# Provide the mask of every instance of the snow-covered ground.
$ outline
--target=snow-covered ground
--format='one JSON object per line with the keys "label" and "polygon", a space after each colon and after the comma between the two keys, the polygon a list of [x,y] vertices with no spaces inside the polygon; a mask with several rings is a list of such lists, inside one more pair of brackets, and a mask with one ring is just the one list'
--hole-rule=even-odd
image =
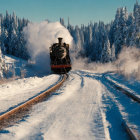
{"label": "snow-covered ground", "polygon": [[[72,72],[69,78],[62,88],[55,93],[53,95],[50,99],[44,102],[38,104],[34,106],[32,113],[23,121],[18,124],[7,129],[10,133],[4,133],[0,135],[1,140],[2,139],[47,139],[51,140],[55,139],[59,140],[68,139],[78,139],[82,140],[89,139],[109,139],[109,133],[107,128],[107,124],[104,111],[102,109],[102,96],[103,90],[101,83],[94,79],[89,78],[81,76],[77,73]],[[94,88],[94,93],[93,91]]]}
{"label": "snow-covered ground", "polygon": [[106,78],[107,78],[113,82],[119,85],[123,88],[131,92],[132,94],[133,92],[136,96],[140,97],[140,81],[138,81],[134,79],[130,78],[132,79],[126,79],[123,75],[119,75],[115,73],[111,72],[113,73],[109,73],[105,74]]}
{"label": "snow-covered ground", "polygon": [[[30,113],[25,118],[14,125],[9,127],[4,130],[0,131],[0,140],[40,140],[44,139],[49,140],[103,140],[107,139],[118,140],[118,139],[127,140],[128,137],[122,125],[123,120],[127,121],[130,126],[134,128],[140,133],[140,122],[138,118],[140,118],[140,105],[132,100],[109,84],[107,80],[104,78],[105,74],[99,73],[95,73],[88,71],[84,71],[74,70],[69,73],[69,77],[67,80],[59,90],[53,93],[51,97],[45,101],[34,105]],[[0,85],[0,114],[15,106],[42,92],[51,86],[59,80],[61,76],[52,74],[44,77],[29,77],[21,79]],[[132,89],[129,83],[120,79],[118,75],[114,73],[108,73],[106,76],[113,80],[117,83],[133,90],[138,93],[136,88]],[[139,82],[134,81],[137,83],[136,87],[139,88]]]}
{"label": "snow-covered ground", "polygon": [[46,90],[46,89],[54,84],[59,80],[60,76],[56,75],[48,75],[50,76],[45,76],[41,78],[39,77],[32,77],[28,78],[20,79],[7,83],[0,85],[0,113],[1,115],[3,111],[4,112],[24,102]]}

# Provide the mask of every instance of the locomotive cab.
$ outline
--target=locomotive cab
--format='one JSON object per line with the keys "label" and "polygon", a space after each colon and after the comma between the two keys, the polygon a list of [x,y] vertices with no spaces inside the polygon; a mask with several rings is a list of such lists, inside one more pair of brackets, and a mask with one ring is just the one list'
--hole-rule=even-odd
{"label": "locomotive cab", "polygon": [[51,70],[55,73],[59,74],[63,74],[68,73],[71,69],[71,62],[69,54],[69,44],[64,43],[62,42],[62,38],[58,38],[58,43],[54,43],[50,48],[50,52],[51,66]]}

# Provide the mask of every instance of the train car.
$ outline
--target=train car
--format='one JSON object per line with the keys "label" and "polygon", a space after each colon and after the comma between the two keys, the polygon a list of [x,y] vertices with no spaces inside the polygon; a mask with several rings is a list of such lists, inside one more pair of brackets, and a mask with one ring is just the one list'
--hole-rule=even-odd
{"label": "train car", "polygon": [[50,61],[51,65],[51,69],[54,73],[59,74],[63,74],[68,73],[71,69],[71,62],[69,54],[69,44],[63,43],[62,40],[64,38],[58,38],[58,43],[54,43],[50,48],[50,57],[51,63]]}

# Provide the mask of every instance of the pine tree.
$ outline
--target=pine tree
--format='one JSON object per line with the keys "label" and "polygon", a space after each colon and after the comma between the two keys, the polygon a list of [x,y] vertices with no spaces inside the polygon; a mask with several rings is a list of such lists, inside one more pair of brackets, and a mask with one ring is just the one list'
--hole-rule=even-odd
{"label": "pine tree", "polygon": [[115,61],[116,59],[115,52],[115,48],[114,43],[111,47],[111,61]]}
{"label": "pine tree", "polygon": [[64,19],[62,18],[60,18],[60,23],[65,27]]}
{"label": "pine tree", "polygon": [[135,39],[135,43],[137,47],[140,47],[140,5],[138,4],[138,0],[134,6],[134,10],[132,11],[134,11],[135,23],[135,34],[134,32]]}
{"label": "pine tree", "polygon": [[0,30],[1,32],[0,37],[0,41],[1,49],[4,54],[9,54],[20,57],[27,59],[29,58],[28,55],[26,47],[26,43],[22,32],[24,27],[27,26],[27,25],[29,21],[23,18],[24,19],[20,19],[16,17],[15,13],[13,13],[13,15],[8,14],[8,11],[6,11],[6,16],[2,17],[4,16],[0,15],[0,28],[1,26]]}
{"label": "pine tree", "polygon": [[115,16],[118,18],[114,21],[116,23],[114,23],[116,27],[115,28],[114,37],[114,41],[116,56],[119,54],[123,46],[126,45],[126,41],[127,29],[127,24],[128,14],[126,8],[122,8],[118,9],[118,10],[117,14],[120,14]]}
{"label": "pine tree", "polygon": [[135,28],[134,23],[135,23],[133,14],[131,13],[128,18],[127,23],[128,31],[127,29],[127,33],[126,37],[127,35],[126,39],[127,37],[126,42],[126,46],[132,46],[130,47],[135,46],[135,33],[134,35],[135,31]]}
{"label": "pine tree", "polygon": [[101,57],[101,62],[106,63],[104,62],[109,62],[111,59],[111,54],[110,43],[108,38],[106,35],[105,40],[103,46]]}
{"label": "pine tree", "polygon": [[2,58],[1,47],[0,49],[0,78],[3,78],[3,69],[2,65],[3,61]]}
{"label": "pine tree", "polygon": [[5,61],[2,54],[1,49],[0,47],[0,79],[3,78],[7,77],[8,68],[5,63]]}

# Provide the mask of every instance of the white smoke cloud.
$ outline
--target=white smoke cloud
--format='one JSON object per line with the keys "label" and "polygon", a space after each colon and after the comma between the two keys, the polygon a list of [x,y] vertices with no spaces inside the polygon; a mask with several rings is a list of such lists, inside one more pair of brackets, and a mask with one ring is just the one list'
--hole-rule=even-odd
{"label": "white smoke cloud", "polygon": [[36,69],[37,67],[39,71],[43,73],[43,72],[47,73],[50,72],[50,63],[49,48],[52,44],[58,42],[57,38],[60,37],[64,38],[63,39],[63,42],[65,42],[71,46],[72,46],[72,40],[73,40],[68,30],[58,22],[52,22],[44,21],[40,23],[29,23],[27,27],[24,28],[24,35],[27,41],[27,47],[29,54],[31,57],[32,61],[35,61],[36,65]]}
{"label": "white smoke cloud", "polygon": [[74,59],[73,64],[73,69],[80,70],[88,70],[97,73],[102,73],[110,71],[113,71],[125,76],[128,79],[132,78],[138,80],[140,80],[140,50],[139,48],[131,47],[133,48],[128,47],[124,47],[119,55],[117,60],[114,62],[107,63],[103,64],[101,63],[97,63],[93,62],[89,63],[87,58],[84,58]]}
{"label": "white smoke cloud", "polygon": [[134,78],[138,80],[140,80],[140,49],[136,48],[135,47],[131,48],[124,47],[119,55],[117,62],[116,60],[116,65],[118,72],[124,75],[125,77],[130,78]]}
{"label": "white smoke cloud", "polygon": [[111,71],[115,71],[117,70],[116,65],[113,64],[115,63],[110,63],[112,62],[104,64],[102,63],[90,62],[89,63],[88,58],[77,58],[79,59],[74,58],[73,64],[72,67],[73,65],[73,70],[85,70],[90,71],[94,73],[103,73]]}

